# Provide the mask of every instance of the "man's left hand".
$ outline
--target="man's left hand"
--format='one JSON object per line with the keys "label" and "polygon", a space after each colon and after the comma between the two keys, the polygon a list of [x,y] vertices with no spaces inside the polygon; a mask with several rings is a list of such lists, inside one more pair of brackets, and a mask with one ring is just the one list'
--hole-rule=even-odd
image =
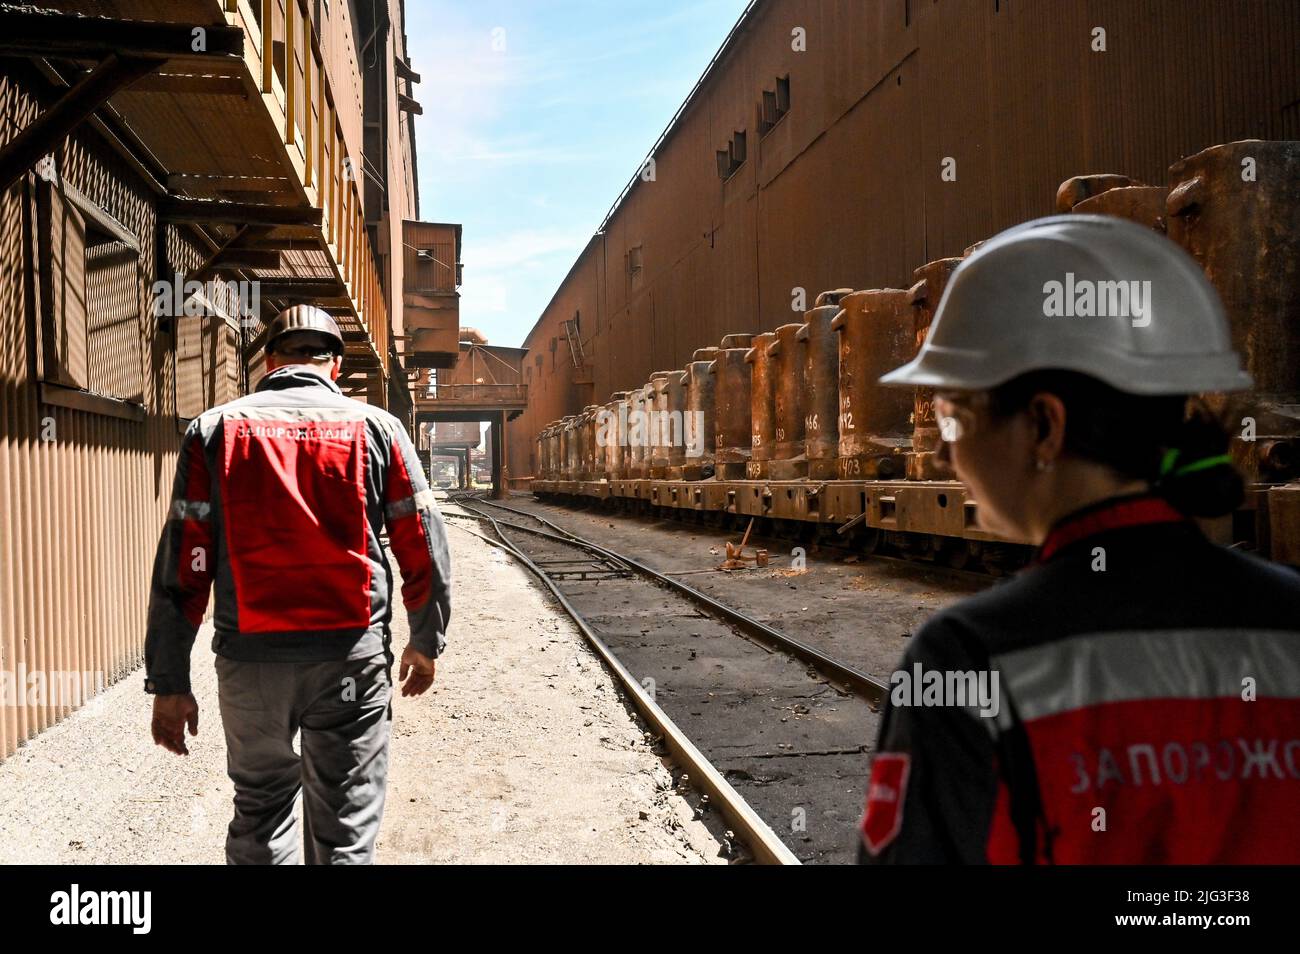
{"label": "man's left hand", "polygon": [[402,684],[401,696],[418,696],[427,691],[434,682],[436,666],[436,660],[421,653],[410,646],[406,646],[401,659],[399,678]]}

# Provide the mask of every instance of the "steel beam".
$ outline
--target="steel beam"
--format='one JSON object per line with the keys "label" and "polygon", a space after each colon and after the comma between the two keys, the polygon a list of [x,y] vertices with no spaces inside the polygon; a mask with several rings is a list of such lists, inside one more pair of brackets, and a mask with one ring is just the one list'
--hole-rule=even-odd
{"label": "steel beam", "polygon": [[232,247],[256,235],[259,230],[252,226],[244,225],[233,236],[216,248],[200,266],[193,272],[186,276],[187,280],[205,283],[216,273],[224,268],[232,268],[223,260],[227,255]]}
{"label": "steel beam", "polygon": [[287,236],[265,235],[255,238],[250,238],[240,244],[241,249],[252,251],[275,251],[279,252],[302,251],[308,251],[312,252],[321,251],[320,236],[318,231],[314,236]]}
{"label": "steel beam", "polygon": [[280,253],[275,251],[255,250],[240,247],[228,248],[215,265],[216,269],[237,270],[251,269],[266,270],[272,270],[279,269],[281,265]]}
{"label": "steel beam", "polygon": [[100,60],[113,54],[122,58],[146,57],[155,59],[229,57],[242,59],[244,52],[244,35],[242,29],[221,24],[191,24],[86,16],[32,7],[0,4],[0,55],[55,57]]}
{"label": "steel beam", "polygon": [[[66,92],[53,106],[42,113],[0,150],[0,192],[8,191],[9,187],[68,136],[80,124],[115,93],[156,68],[162,60],[110,55],[87,76]],[[0,38],[4,29],[0,25]]]}
{"label": "steel beam", "polygon": [[222,223],[261,226],[319,226],[322,221],[323,209],[312,207],[300,208],[186,198],[173,195],[162,200],[158,207],[158,218],[160,222],[179,223]]}
{"label": "steel beam", "polygon": [[245,83],[241,77],[221,74],[167,71],[165,64],[159,71],[143,78],[133,85],[132,90],[137,93],[150,93],[234,96],[244,97],[246,93]]}
{"label": "steel beam", "polygon": [[[207,189],[215,191],[227,191],[232,190],[244,192],[274,193],[290,191],[290,180],[284,176],[251,176],[174,173],[168,175],[166,181],[167,188],[175,194],[195,189]],[[136,84],[138,90],[142,84]]]}
{"label": "steel beam", "polygon": [[396,74],[401,78],[413,83],[421,83],[421,76],[406,62],[400,58],[395,58],[394,62]]}
{"label": "steel beam", "polygon": [[306,296],[335,297],[341,292],[341,284],[335,279],[301,279],[277,277],[258,281],[262,298],[302,297]]}

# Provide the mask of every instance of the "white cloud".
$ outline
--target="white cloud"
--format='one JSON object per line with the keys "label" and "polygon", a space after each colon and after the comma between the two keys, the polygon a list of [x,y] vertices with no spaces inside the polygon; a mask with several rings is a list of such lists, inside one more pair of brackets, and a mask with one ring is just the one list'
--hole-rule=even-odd
{"label": "white cloud", "polygon": [[472,241],[466,234],[463,256],[467,263],[486,272],[516,268],[557,252],[571,252],[575,258],[590,238],[591,231],[569,228],[515,230],[483,240]]}

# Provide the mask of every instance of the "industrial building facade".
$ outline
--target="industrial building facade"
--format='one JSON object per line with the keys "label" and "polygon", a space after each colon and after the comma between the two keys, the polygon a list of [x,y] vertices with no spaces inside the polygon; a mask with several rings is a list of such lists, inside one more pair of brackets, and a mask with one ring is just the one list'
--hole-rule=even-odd
{"label": "industrial building facade", "polygon": [[1163,186],[1170,163],[1214,144],[1249,138],[1300,139],[1300,6],[1283,0],[1226,5],[1212,0],[1099,0],[1085,4],[1021,0],[754,0],[569,273],[524,342],[528,409],[509,424],[508,469],[514,478],[537,473],[535,436],[550,422],[646,382],[655,371],[683,368],[696,348],[717,344],[725,334],[763,332],[801,318],[823,289],[908,287],[919,264],[952,255],[1010,225],[1053,212],[1057,185],[1074,175],[1114,172]]}
{"label": "industrial building facade", "polygon": [[151,562],[170,496],[179,441],[191,417],[251,390],[259,380],[265,322],[284,305],[306,300],[326,307],[344,328],[347,350],[340,387],[411,422],[414,403],[401,351],[404,223],[418,218],[412,90],[419,77],[407,60],[402,1],[324,3],[319,0],[115,0],[0,9],[0,568],[0,758],[141,663]]}

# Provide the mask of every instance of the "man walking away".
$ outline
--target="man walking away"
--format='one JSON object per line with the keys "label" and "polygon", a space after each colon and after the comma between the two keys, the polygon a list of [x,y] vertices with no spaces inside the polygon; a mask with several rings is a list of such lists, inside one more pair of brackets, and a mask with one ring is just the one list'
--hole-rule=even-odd
{"label": "man walking away", "polygon": [[[299,860],[295,798],[303,795],[306,859],[311,864],[370,864],[384,804],[392,693],[390,639],[392,573],[378,535],[385,524],[401,571],[410,635],[399,669],[403,695],[420,695],[432,685],[450,614],[450,571],[445,529],[404,425],[385,411],[345,397],[336,384],[345,345],[335,320],[318,308],[298,304],[277,315],[269,328],[265,376],[252,394],[210,410],[191,422],[182,441],[169,516],[162,533],[153,572],[146,644],[147,692],[155,694],[152,731],[156,744],[186,755],[185,730],[197,735],[198,707],[190,688],[190,653],[214,583],[216,592],[213,645],[235,806],[226,847],[228,863],[295,863]],[[294,734],[301,733],[300,754],[293,747]]]}

